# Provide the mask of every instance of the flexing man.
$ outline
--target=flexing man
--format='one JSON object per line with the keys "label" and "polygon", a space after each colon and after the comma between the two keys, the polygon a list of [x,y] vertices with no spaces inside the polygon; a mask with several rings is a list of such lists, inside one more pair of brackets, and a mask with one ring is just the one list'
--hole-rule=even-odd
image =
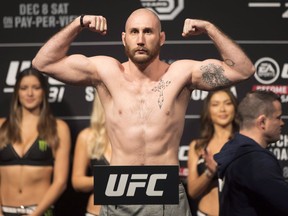
{"label": "flexing man", "polygon": [[[165,34],[161,29],[161,23],[156,14],[149,10],[141,8],[135,11],[128,17],[122,37],[122,41],[128,58],[126,62],[122,63],[110,56],[99,56],[87,57],[81,54],[75,54],[67,56],[67,52],[72,42],[84,28],[105,35],[107,31],[106,19],[101,16],[87,15],[78,17],[62,30],[54,35],[39,51],[33,61],[33,66],[47,74],[66,83],[81,85],[93,85],[97,90],[105,110],[107,129],[112,147],[111,165],[178,165],[178,149],[183,130],[186,110],[191,97],[191,93],[194,89],[211,90],[232,85],[248,78],[254,73],[254,65],[238,45],[211,23],[203,20],[185,19],[182,36],[186,37],[206,33],[214,43],[223,59],[224,60],[208,59],[203,61],[187,60],[178,60],[169,65],[159,59],[160,49],[165,41]],[[180,204],[176,207],[181,215],[189,215],[181,205],[182,201],[180,195]]]}

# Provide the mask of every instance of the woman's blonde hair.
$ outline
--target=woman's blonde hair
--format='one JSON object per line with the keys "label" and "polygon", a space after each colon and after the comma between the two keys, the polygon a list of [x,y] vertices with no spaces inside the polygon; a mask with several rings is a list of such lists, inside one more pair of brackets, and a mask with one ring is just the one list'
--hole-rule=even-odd
{"label": "woman's blonde hair", "polygon": [[88,148],[88,153],[92,159],[99,159],[104,153],[109,143],[109,139],[107,133],[105,121],[105,115],[103,107],[98,95],[97,91],[95,89],[95,96],[93,104],[93,110],[92,110],[90,123],[91,133],[87,140]]}

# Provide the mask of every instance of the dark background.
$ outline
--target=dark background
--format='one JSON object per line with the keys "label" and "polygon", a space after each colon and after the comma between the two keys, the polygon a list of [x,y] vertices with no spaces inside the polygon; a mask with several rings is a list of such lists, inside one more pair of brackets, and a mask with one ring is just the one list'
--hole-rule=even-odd
{"label": "dark background", "polygon": [[[281,95],[283,107],[283,118],[287,125],[288,117],[287,103],[288,99],[288,89],[287,85],[288,73],[288,60],[287,56],[288,44],[288,12],[287,1],[273,1],[273,5],[252,6],[250,5],[266,1],[226,0],[170,0],[164,1],[157,0],[148,2],[143,0],[86,0],[48,1],[16,0],[6,2],[0,9],[0,58],[0,117],[7,116],[10,101],[16,74],[24,68],[29,67],[34,56],[43,43],[72,20],[81,14],[92,14],[106,16],[108,23],[108,35],[104,37],[100,35],[85,30],[80,34],[72,45],[69,53],[81,53],[89,56],[101,54],[115,57],[121,61],[126,61],[121,42],[121,33],[124,28],[125,20],[133,10],[151,3],[163,5],[162,7],[156,6],[152,8],[157,12],[162,21],[162,27],[166,34],[167,40],[162,49],[161,59],[170,62],[183,58],[201,60],[208,58],[219,58],[219,53],[206,35],[187,39],[181,37],[184,19],[189,18],[205,19],[214,23],[238,43],[254,62],[257,70],[255,75],[261,79],[252,78],[231,88],[239,100],[249,91],[256,88],[263,88],[272,89]],[[71,164],[73,156],[75,141],[78,132],[89,124],[89,119],[93,97],[91,87],[80,87],[65,85],[50,78],[50,100],[54,112],[56,116],[65,120],[70,126],[72,139]],[[179,151],[180,173],[184,183],[188,171],[186,166],[189,144],[193,138],[197,138],[199,131],[199,116],[203,100],[207,93],[198,90],[193,92],[187,112],[184,131]],[[70,178],[68,188],[57,203],[56,208],[58,215],[64,216],[69,215],[79,216],[85,209],[87,195],[83,193],[78,193],[72,190]],[[283,168],[284,177],[288,180],[288,145],[287,126],[284,126],[280,141],[272,145],[271,149],[279,160]]]}

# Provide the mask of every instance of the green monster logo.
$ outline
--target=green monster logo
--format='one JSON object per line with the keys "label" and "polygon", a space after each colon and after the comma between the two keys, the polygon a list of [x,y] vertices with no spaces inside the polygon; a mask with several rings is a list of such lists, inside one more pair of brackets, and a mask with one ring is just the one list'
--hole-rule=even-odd
{"label": "green monster logo", "polygon": [[46,151],[48,146],[46,141],[44,140],[39,140],[38,145],[39,145],[39,149],[42,151]]}

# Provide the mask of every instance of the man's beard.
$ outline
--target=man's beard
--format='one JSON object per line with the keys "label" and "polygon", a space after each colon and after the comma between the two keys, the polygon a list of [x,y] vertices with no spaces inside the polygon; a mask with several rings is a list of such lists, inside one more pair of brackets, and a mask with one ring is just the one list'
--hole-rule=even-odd
{"label": "man's beard", "polygon": [[[155,48],[151,50],[149,50],[143,47],[139,47],[135,49],[131,50],[129,46],[125,46],[125,51],[127,56],[131,61],[137,65],[146,65],[153,61],[159,54],[160,50],[160,46],[158,43]],[[136,55],[137,50],[143,50],[143,52],[146,52],[143,55],[139,54]]]}
{"label": "man's beard", "polygon": [[275,143],[280,140],[281,137],[280,133],[279,135],[271,136],[268,138],[268,146],[272,144],[273,143]]}

